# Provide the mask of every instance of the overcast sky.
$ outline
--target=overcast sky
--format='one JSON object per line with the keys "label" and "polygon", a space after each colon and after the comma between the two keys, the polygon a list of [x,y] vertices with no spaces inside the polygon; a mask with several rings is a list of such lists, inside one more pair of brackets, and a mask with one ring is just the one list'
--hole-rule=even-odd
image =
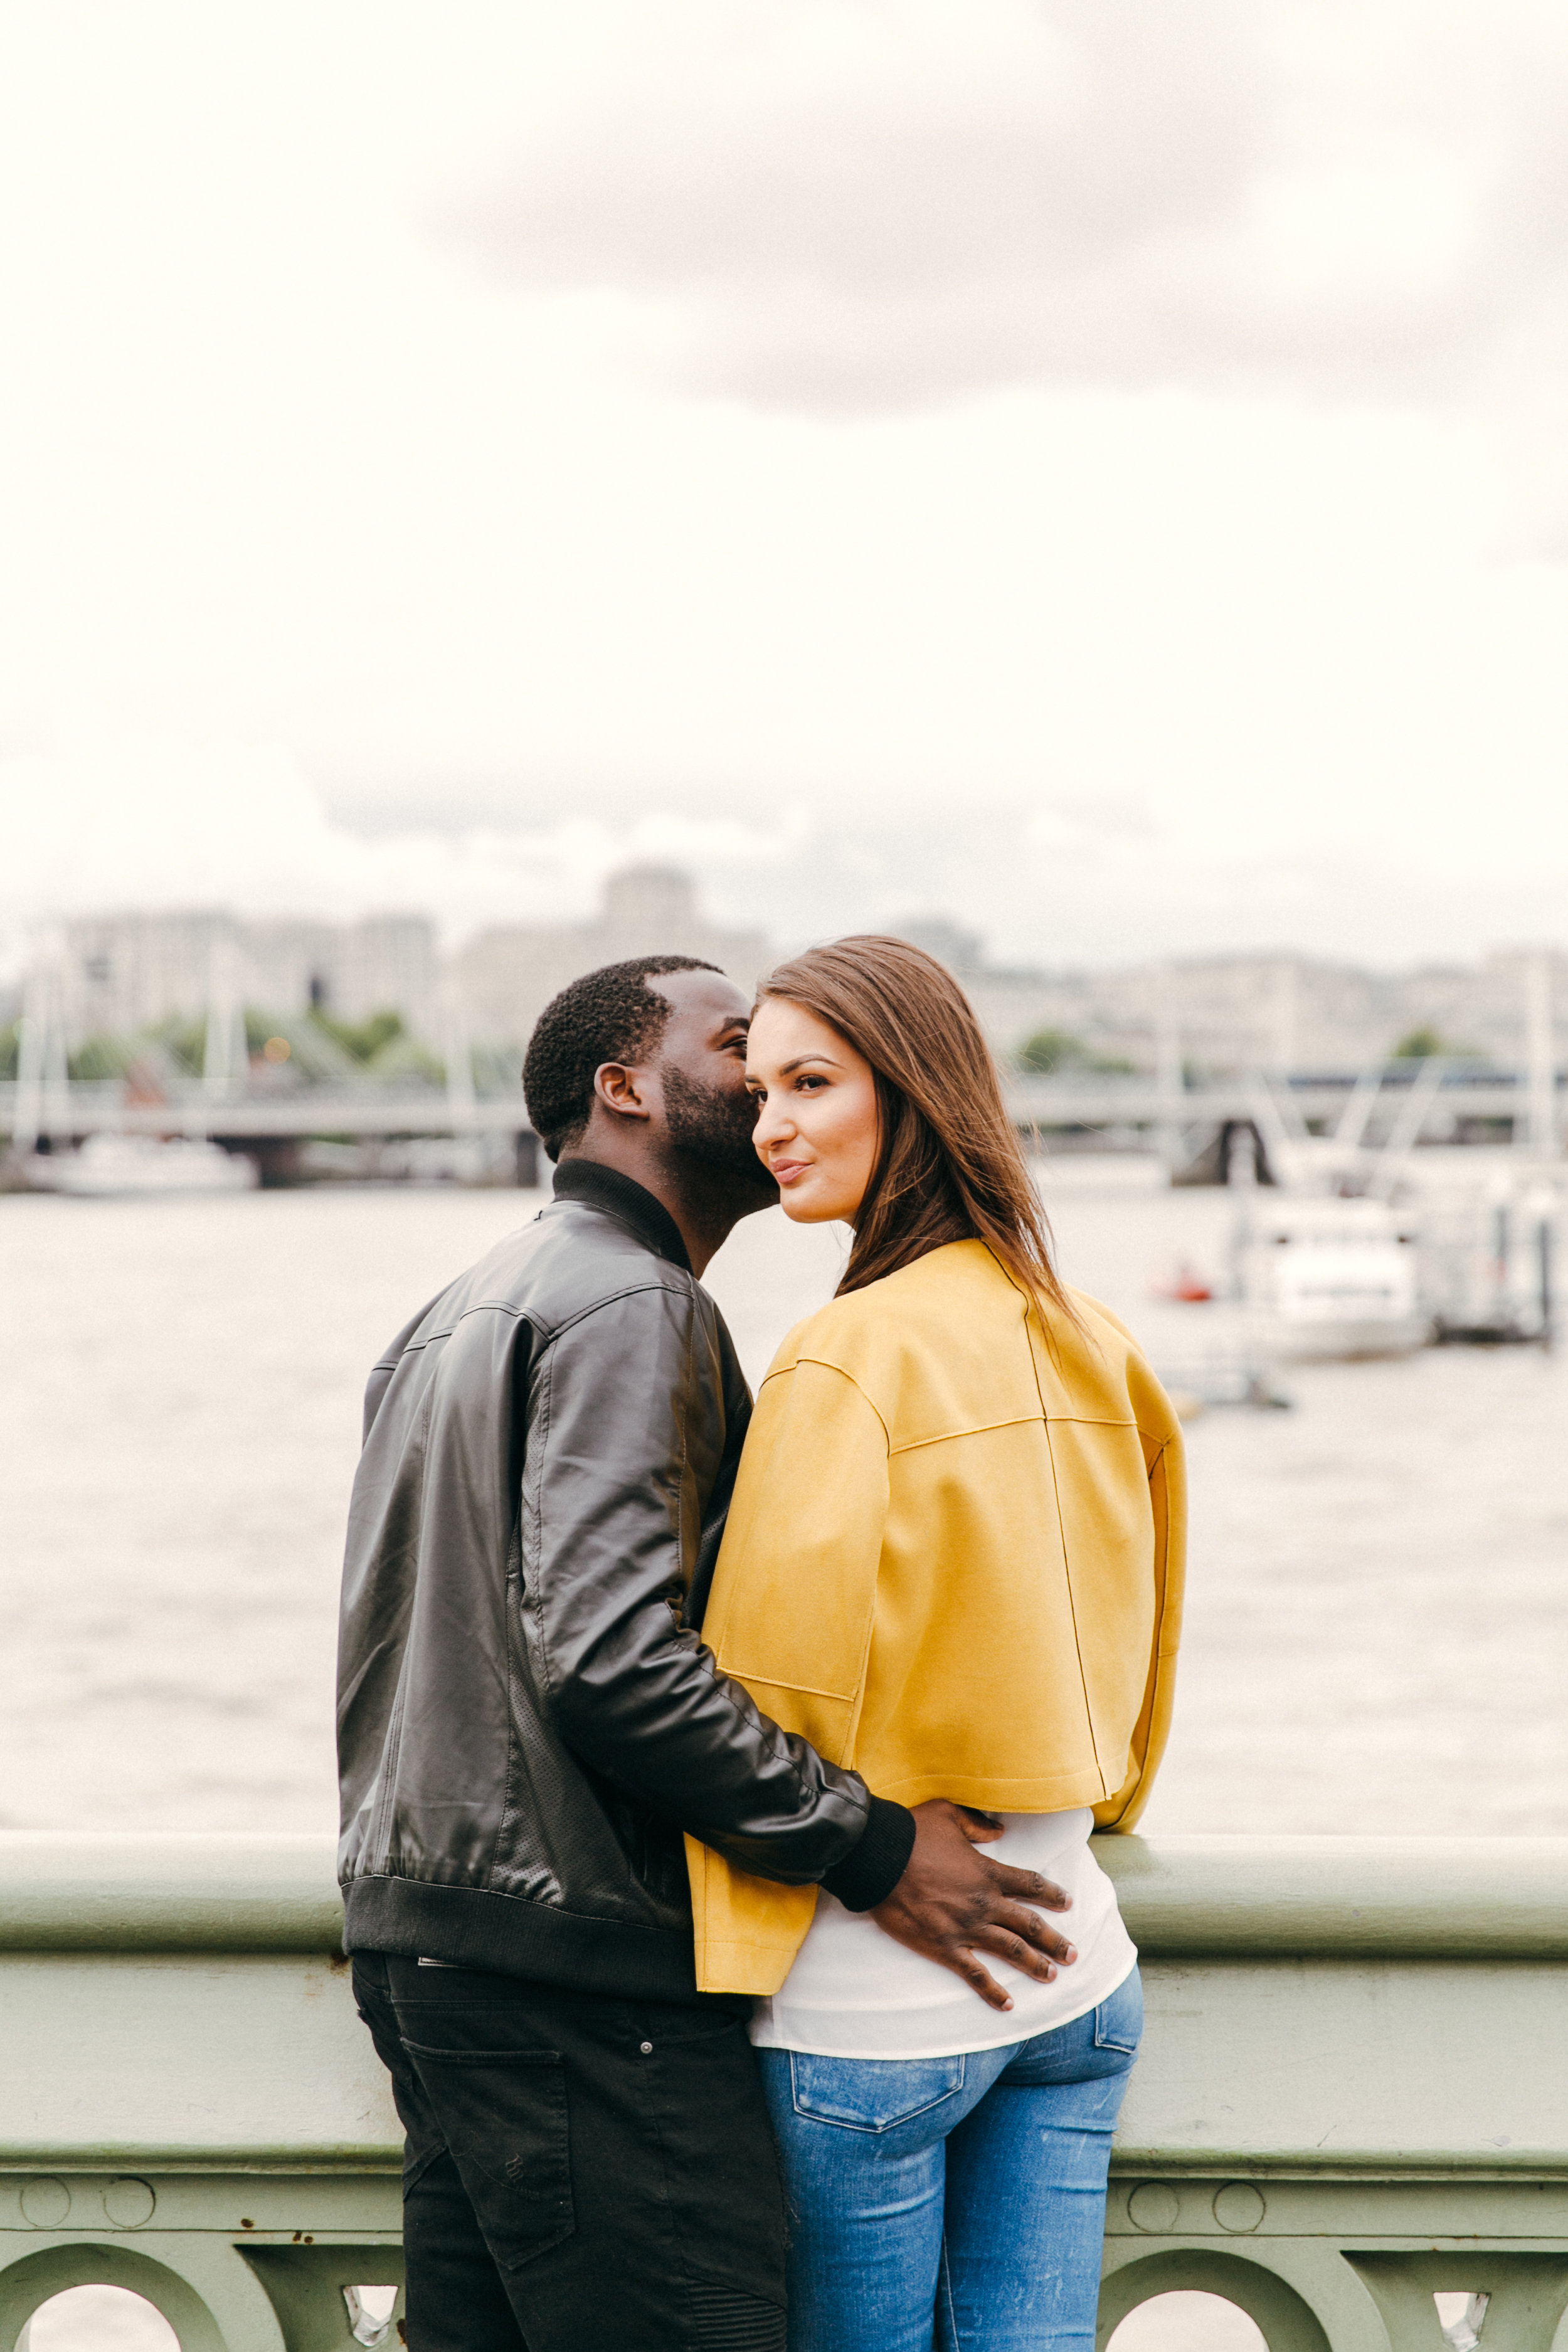
{"label": "overcast sky", "polygon": [[447,929],[584,911],[609,866],[650,854],[689,865],[714,910],[793,939],[945,908],[1010,959],[1060,963],[1268,943],[1389,963],[1568,932],[1568,13],[1544,0],[961,0],[310,5],[48,4],[0,10],[0,956],[36,918],[79,905],[429,906]]}

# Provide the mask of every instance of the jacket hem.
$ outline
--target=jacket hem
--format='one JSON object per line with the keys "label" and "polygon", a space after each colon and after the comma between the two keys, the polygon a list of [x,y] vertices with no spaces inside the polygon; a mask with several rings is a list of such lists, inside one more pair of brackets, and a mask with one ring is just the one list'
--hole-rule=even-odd
{"label": "jacket hem", "polygon": [[518,1977],[565,1990],[679,2001],[697,2001],[699,1996],[690,1930],[637,1927],[614,1920],[567,1913],[534,1899],[474,1887],[380,1875],[353,1878],[344,1887],[344,1949],[430,1958],[481,1971]]}
{"label": "jacket hem", "polygon": [[800,1937],[772,1940],[712,1937],[705,1943],[701,1972],[702,1989],[706,1996],[722,1995],[765,1998],[776,1995],[782,1989],[799,1949]]}

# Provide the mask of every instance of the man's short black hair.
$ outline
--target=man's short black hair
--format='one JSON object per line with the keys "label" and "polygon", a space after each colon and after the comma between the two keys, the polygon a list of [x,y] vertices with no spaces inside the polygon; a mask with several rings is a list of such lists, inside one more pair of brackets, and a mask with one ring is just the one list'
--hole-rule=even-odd
{"label": "man's short black hair", "polygon": [[552,1161],[583,1135],[592,1112],[595,1072],[605,1063],[635,1063],[646,1059],[661,1036],[671,1008],[667,999],[645,984],[648,978],[685,971],[720,971],[711,963],[678,954],[638,957],[602,967],[575,980],[549,1003],[535,1026],[526,1053],[522,1079],[529,1117]]}

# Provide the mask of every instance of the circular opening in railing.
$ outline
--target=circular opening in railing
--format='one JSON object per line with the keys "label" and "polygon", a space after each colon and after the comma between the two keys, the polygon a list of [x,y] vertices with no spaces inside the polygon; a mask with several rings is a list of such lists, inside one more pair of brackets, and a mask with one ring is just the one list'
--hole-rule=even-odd
{"label": "circular opening in railing", "polygon": [[1155,2294],[1128,2313],[1111,2335],[1106,2352],[1267,2352],[1267,2340],[1255,2320],[1239,2306],[1222,2296],[1208,2292],[1183,2290]]}
{"label": "circular opening in railing", "polygon": [[77,2285],[54,2295],[35,2311],[18,2340],[16,2352],[180,2352],[179,2339],[167,2319],[145,2298],[123,2287],[94,2284]]}

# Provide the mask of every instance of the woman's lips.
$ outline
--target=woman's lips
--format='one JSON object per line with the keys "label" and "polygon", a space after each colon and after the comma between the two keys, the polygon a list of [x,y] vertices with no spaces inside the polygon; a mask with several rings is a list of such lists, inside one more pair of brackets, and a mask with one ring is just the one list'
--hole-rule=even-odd
{"label": "woman's lips", "polygon": [[780,1186],[788,1186],[806,1171],[810,1163],[789,1160],[771,1162],[771,1171]]}

